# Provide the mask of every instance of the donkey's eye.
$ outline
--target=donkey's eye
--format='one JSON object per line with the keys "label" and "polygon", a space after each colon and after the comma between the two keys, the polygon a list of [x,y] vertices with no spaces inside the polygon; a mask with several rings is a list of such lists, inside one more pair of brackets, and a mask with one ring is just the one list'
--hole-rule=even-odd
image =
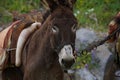
{"label": "donkey's eye", "polygon": [[77,28],[75,24],[74,24],[71,29],[73,31],[71,32],[76,32]]}
{"label": "donkey's eye", "polygon": [[54,33],[58,33],[59,32],[59,28],[57,26],[53,26],[52,29],[53,34]]}

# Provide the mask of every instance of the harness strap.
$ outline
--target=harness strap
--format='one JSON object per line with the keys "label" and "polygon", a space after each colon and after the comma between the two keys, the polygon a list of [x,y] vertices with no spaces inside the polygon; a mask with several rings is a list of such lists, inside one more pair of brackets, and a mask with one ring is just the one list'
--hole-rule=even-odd
{"label": "harness strap", "polygon": [[10,48],[5,50],[8,52],[17,50],[15,49],[17,48],[15,48]]}
{"label": "harness strap", "polygon": [[21,21],[19,20],[14,22],[11,24],[11,25],[2,31],[0,33],[0,68],[1,70],[5,68],[7,65],[8,57],[9,55],[7,53],[7,48],[9,48],[10,47],[11,37],[14,27],[17,27],[15,25]]}

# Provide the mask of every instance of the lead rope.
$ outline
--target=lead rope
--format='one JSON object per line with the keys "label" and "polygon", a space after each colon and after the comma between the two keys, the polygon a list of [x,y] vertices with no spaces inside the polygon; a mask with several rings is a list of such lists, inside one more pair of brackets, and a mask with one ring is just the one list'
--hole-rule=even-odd
{"label": "lead rope", "polygon": [[[89,52],[95,48],[96,48],[101,45],[103,44],[110,39],[111,39],[111,37],[115,36],[117,33],[118,32],[119,34],[120,30],[120,26],[118,26],[118,28],[113,32],[111,33],[113,34],[111,34],[104,38],[104,39],[93,42],[84,49],[80,51],[77,51],[77,53],[83,53],[84,51]],[[79,56],[81,55],[76,55]]]}

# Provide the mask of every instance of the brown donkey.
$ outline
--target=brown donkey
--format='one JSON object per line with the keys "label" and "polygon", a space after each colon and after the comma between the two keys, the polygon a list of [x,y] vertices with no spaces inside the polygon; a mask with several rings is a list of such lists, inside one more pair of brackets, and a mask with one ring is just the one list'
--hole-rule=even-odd
{"label": "brown donkey", "polygon": [[[7,69],[3,71],[3,80],[15,80],[15,78],[11,77],[12,73],[11,74],[9,73],[15,70],[14,74],[18,75],[17,76],[16,80],[63,80],[64,74],[63,76],[64,70],[65,70],[69,69],[74,63],[75,62],[75,58],[74,53],[73,55],[75,49],[74,47],[76,35],[76,31],[77,21],[74,15],[73,14],[73,6],[76,1],[77,0],[42,0],[42,2],[48,5],[50,9],[50,13],[46,19],[44,21],[39,29],[38,29],[28,37],[27,41],[26,41],[22,51],[21,58],[21,65],[17,68],[13,68],[13,70]],[[14,45],[14,42],[11,42],[11,45]],[[7,75],[10,78],[6,78],[6,73]],[[20,78],[21,76],[22,78],[22,79]],[[32,25],[34,22],[31,24]],[[11,53],[12,55],[12,50]],[[14,48],[13,46],[12,48]]]}

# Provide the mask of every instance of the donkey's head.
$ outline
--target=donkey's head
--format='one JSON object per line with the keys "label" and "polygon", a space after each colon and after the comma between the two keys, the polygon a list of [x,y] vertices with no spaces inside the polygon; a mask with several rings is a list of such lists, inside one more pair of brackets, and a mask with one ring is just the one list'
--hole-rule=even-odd
{"label": "donkey's head", "polygon": [[71,67],[75,61],[75,57],[73,53],[74,53],[74,47],[76,35],[76,31],[77,21],[74,15],[73,14],[73,4],[74,4],[76,0],[42,0],[45,4],[46,2],[50,9],[51,14],[50,12],[50,14],[46,20],[43,25],[49,27],[50,35],[51,36],[50,41],[51,45],[55,52],[56,53],[58,54],[59,59],[58,59],[61,66],[65,68],[66,68],[66,69]]}

